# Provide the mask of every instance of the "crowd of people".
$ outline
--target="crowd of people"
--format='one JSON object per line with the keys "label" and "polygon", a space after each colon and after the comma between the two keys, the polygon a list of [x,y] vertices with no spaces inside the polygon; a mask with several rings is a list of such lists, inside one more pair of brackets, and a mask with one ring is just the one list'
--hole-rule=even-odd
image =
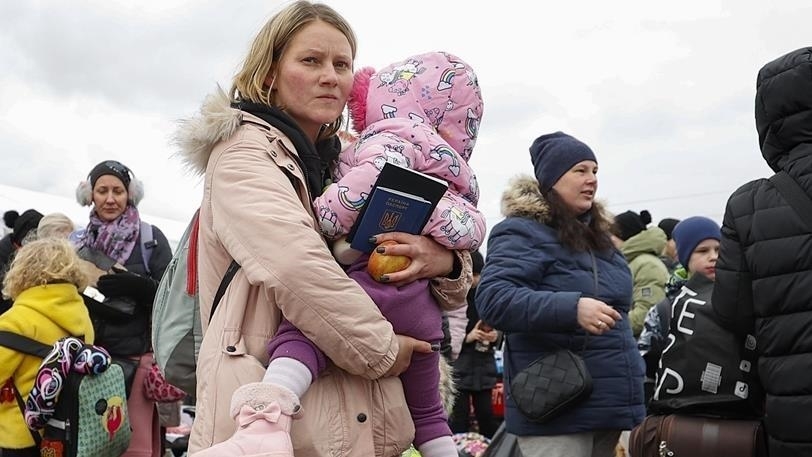
{"label": "crowd of people", "polygon": [[[349,23],[330,6],[299,0],[282,8],[259,30],[227,93],[219,88],[206,98],[198,114],[182,121],[174,138],[183,162],[205,180],[199,214],[197,271],[203,338],[198,355],[195,417],[187,450],[191,456],[397,456],[409,449],[425,457],[481,456],[496,435],[515,437],[514,456],[608,457],[629,446],[625,436],[647,417],[672,414],[759,421],[772,457],[812,455],[812,437],[808,430],[812,386],[805,373],[812,359],[811,225],[806,207],[812,204],[812,48],[799,48],[765,65],[757,76],[756,121],[762,154],[779,179],[760,179],[744,185],[730,197],[722,225],[700,214],[654,221],[648,210],[611,213],[597,200],[600,145],[588,145],[570,133],[552,130],[529,140],[528,174],[515,177],[502,194],[503,220],[489,227],[485,257],[478,251],[486,239],[486,221],[477,207],[480,190],[470,160],[483,117],[484,105],[475,70],[460,57],[441,51],[402,57],[382,69],[353,69],[358,41]],[[160,457],[165,450],[165,427],[177,423],[178,402],[161,403],[146,392],[146,378],[156,373],[151,336],[153,300],[174,253],[161,229],[141,219],[138,206],[146,192],[133,171],[114,159],[93,165],[76,190],[78,204],[90,207],[88,219],[78,226],[63,214],[7,210],[0,254],[3,289],[0,328],[50,345],[67,336],[105,348],[127,376],[127,409],[133,434],[124,456]],[[407,267],[374,277],[367,271],[370,255],[350,248],[347,238],[385,162],[410,168],[448,182],[448,190],[418,234],[383,231],[370,239],[378,255],[409,257]],[[27,432],[21,403],[31,391],[40,360],[0,345],[0,457],[40,456],[36,436]],[[529,414],[512,382],[548,356],[563,351],[574,355],[587,373],[590,391],[540,419]],[[225,271],[235,262],[239,267],[213,314],[210,309]],[[504,388],[504,419],[493,411],[496,384]],[[483,445],[475,452],[459,437],[476,431]]]}

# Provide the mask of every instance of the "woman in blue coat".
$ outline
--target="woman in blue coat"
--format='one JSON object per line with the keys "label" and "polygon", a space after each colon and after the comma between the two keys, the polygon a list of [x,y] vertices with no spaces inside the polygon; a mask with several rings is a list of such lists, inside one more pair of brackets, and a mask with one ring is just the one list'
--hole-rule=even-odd
{"label": "woman in blue coat", "polygon": [[630,429],[643,420],[645,412],[643,396],[644,366],[630,328],[628,314],[632,299],[632,278],[624,256],[612,246],[609,235],[610,223],[599,204],[594,201],[597,189],[597,161],[593,152],[586,144],[561,131],[536,138],[530,149],[536,177],[516,177],[502,197],[502,211],[506,218],[492,228],[487,247],[487,260],[476,295],[476,305],[482,319],[505,333],[507,340],[505,355],[505,385],[509,386],[512,377],[535,359],[559,348],[568,348],[582,356],[593,379],[593,392],[589,398],[544,424],[534,422],[519,412],[508,387],[505,419],[507,432],[518,435],[518,443],[525,457],[600,457],[612,456],[621,431]]}

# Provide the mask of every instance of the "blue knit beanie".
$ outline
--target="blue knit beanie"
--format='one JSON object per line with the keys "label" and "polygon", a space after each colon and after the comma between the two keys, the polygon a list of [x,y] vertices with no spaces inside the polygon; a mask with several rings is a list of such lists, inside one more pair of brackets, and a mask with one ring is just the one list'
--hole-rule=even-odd
{"label": "blue knit beanie", "polygon": [[691,255],[698,244],[707,239],[711,239],[720,240],[721,236],[719,225],[711,219],[699,216],[683,219],[673,229],[672,236],[675,242],[679,261],[684,268],[688,269],[688,265]]}
{"label": "blue knit beanie", "polygon": [[539,183],[542,193],[546,194],[559,179],[563,175],[571,168],[578,163],[586,160],[597,161],[593,151],[584,143],[569,135],[559,131],[554,133],[543,135],[537,138],[529,148],[530,154],[536,177]]}

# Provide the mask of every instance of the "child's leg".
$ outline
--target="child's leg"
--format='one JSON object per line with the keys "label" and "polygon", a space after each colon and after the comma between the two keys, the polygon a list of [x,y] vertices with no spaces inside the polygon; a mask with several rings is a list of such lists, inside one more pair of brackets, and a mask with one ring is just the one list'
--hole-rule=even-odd
{"label": "child's leg", "polygon": [[287,320],[283,319],[274,337],[269,343],[268,348],[270,355],[270,362],[262,382],[273,383],[287,388],[300,397],[306,392],[312,382],[326,367],[326,357],[322,351],[300,331]]}
{"label": "child's leg", "polygon": [[455,396],[454,404],[449,422],[452,433],[468,433],[470,428],[469,416],[471,404],[470,401],[470,391],[464,390],[458,390]]}
{"label": "child's leg", "polygon": [[479,428],[479,433],[490,439],[496,431],[497,426],[493,415],[492,396],[492,390],[473,391],[473,402],[475,414]]}
{"label": "child's leg", "polygon": [[439,352],[430,354],[414,353],[409,368],[400,376],[403,385],[405,396],[415,427],[415,435],[414,444],[424,457],[449,456],[457,456],[456,447],[453,442],[446,415],[443,409],[439,391]]}

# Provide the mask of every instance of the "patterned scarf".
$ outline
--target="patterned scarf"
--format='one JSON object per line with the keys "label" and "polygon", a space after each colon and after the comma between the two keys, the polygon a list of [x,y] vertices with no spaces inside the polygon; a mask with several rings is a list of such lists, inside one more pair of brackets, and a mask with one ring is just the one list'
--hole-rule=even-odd
{"label": "patterned scarf", "polygon": [[138,210],[129,203],[124,212],[116,219],[110,222],[102,221],[93,209],[91,210],[90,219],[84,235],[83,245],[97,250],[105,254],[122,265],[129,259],[139,238],[140,220]]}

